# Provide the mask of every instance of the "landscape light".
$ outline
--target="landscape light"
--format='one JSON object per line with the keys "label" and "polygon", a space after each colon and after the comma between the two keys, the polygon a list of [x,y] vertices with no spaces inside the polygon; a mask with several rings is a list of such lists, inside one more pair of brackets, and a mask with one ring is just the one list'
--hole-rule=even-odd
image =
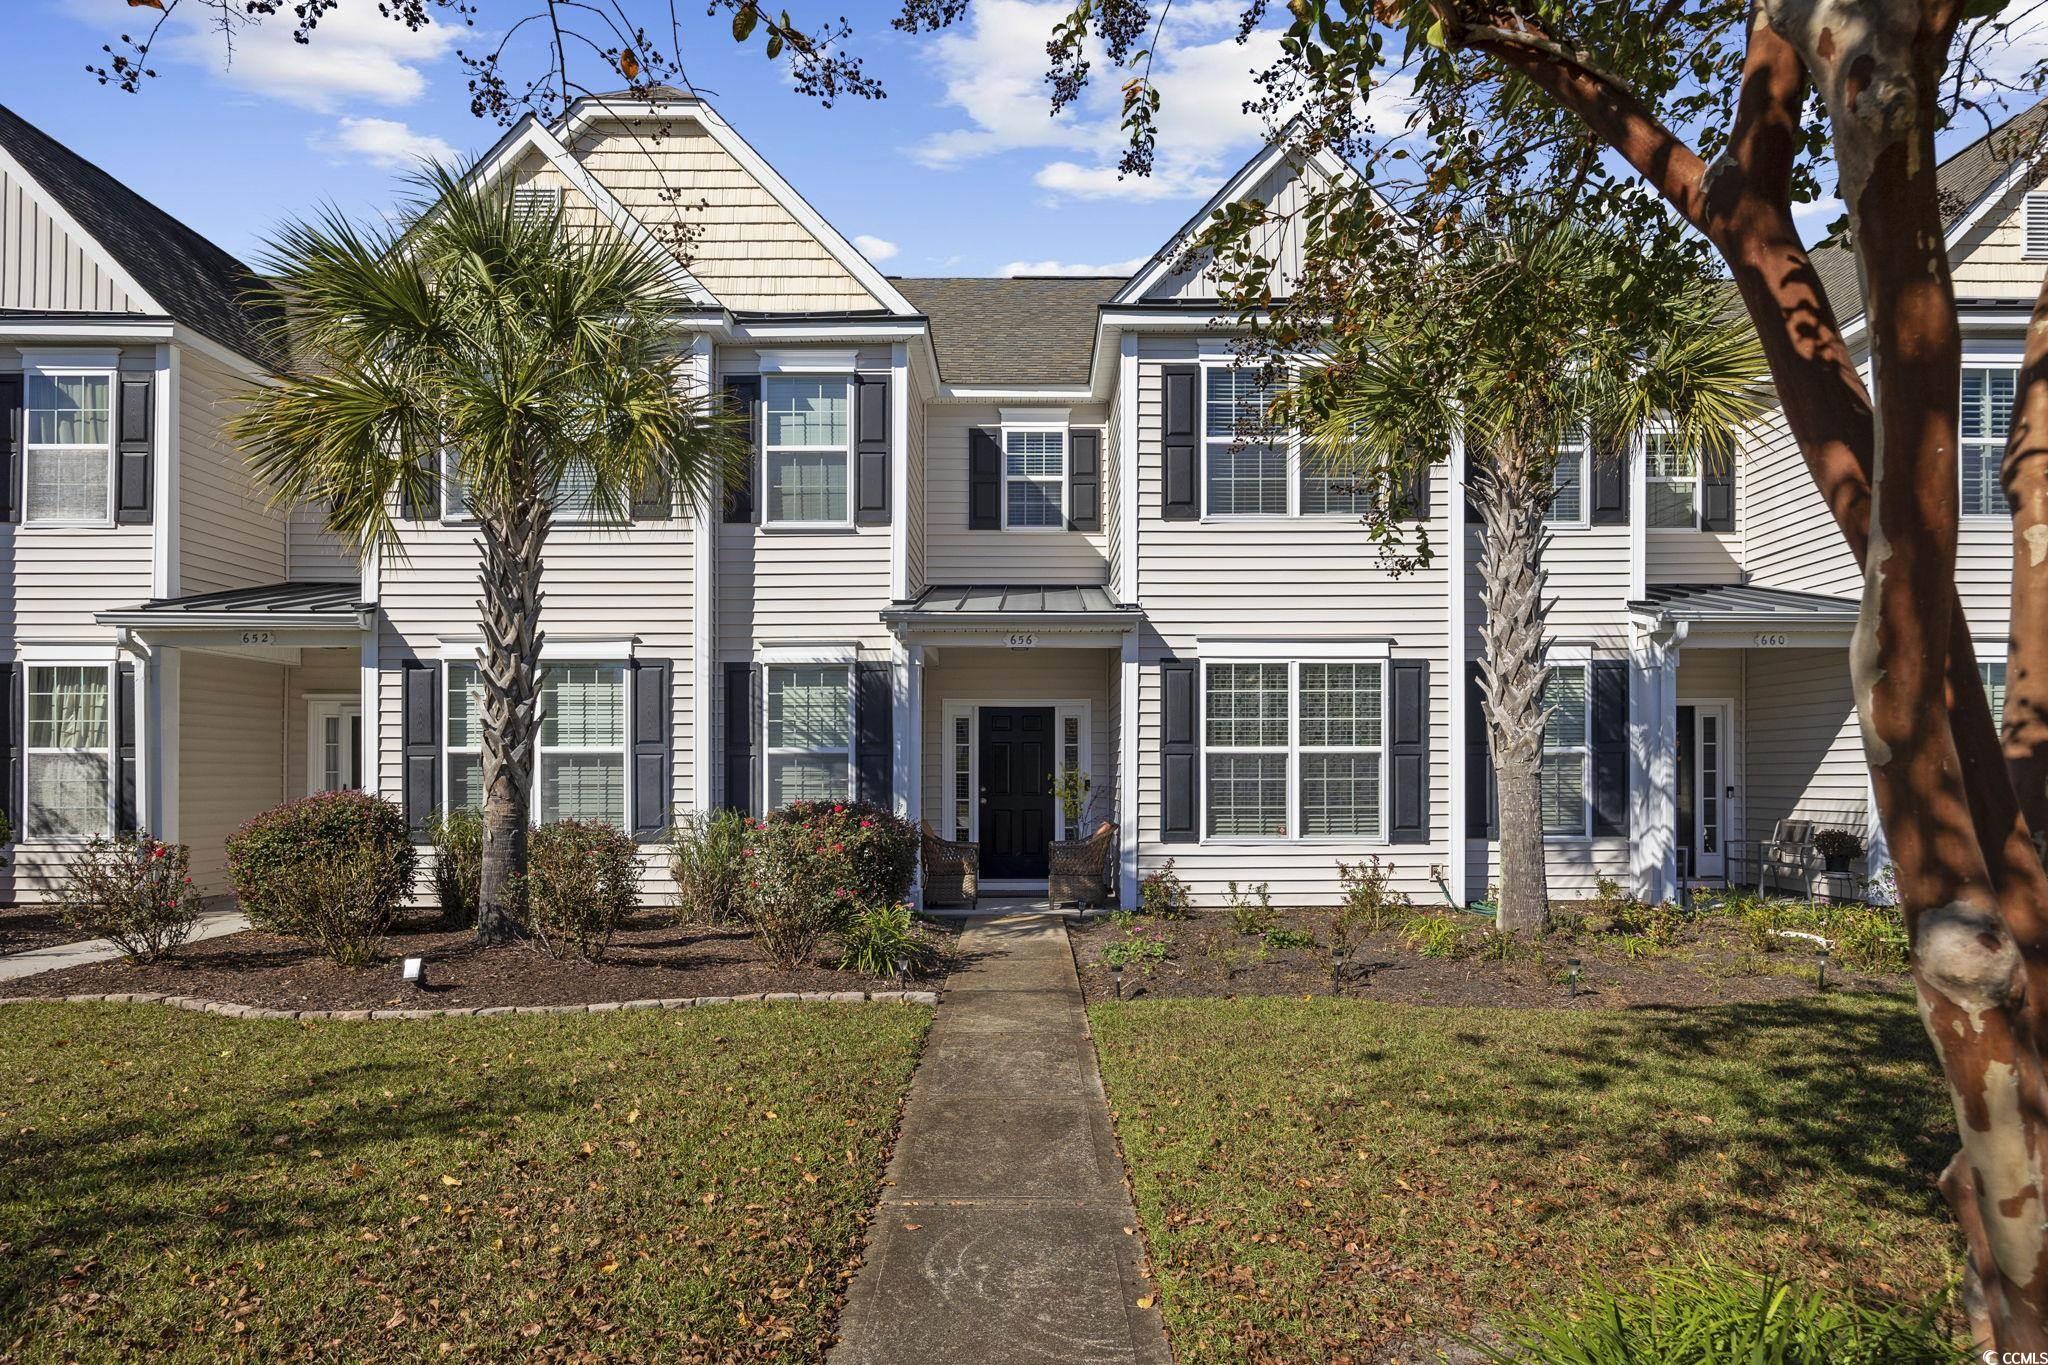
{"label": "landscape light", "polygon": [[1818,952],[1817,990],[1825,991],[1828,964],[1830,955],[1828,947],[1824,946]]}
{"label": "landscape light", "polygon": [[1570,997],[1575,999],[1579,992],[1579,986],[1582,976],[1582,965],[1580,957],[1567,958],[1567,981]]}
{"label": "landscape light", "polygon": [[1341,993],[1341,987],[1343,967],[1346,951],[1342,944],[1334,944],[1331,950],[1332,974],[1332,983],[1333,993]]}
{"label": "landscape light", "polygon": [[1119,962],[1111,965],[1110,970],[1112,977],[1116,1000],[1122,1000],[1123,965]]}
{"label": "landscape light", "polygon": [[409,957],[403,960],[402,971],[402,980],[415,989],[423,989],[425,985],[423,969],[423,957]]}

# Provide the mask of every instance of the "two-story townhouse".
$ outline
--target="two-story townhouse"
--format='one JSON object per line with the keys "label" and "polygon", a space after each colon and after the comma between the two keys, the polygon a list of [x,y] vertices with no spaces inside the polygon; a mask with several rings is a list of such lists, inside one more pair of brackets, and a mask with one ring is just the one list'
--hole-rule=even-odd
{"label": "two-story townhouse", "polygon": [[[1455,458],[1407,498],[1437,554],[1423,570],[1394,574],[1360,527],[1353,493],[1305,468],[1295,445],[1242,438],[1263,397],[1229,344],[1236,321],[1178,232],[1130,279],[885,278],[707,103],[662,91],[582,101],[553,127],[526,119],[478,163],[530,201],[626,232],[665,260],[695,303],[675,324],[678,379],[748,413],[755,458],[714,507],[650,498],[624,527],[564,523],[550,543],[546,584],[548,697],[534,815],[615,819],[648,841],[649,892],[666,889],[655,843],[678,810],[769,808],[802,796],[867,796],[979,846],[990,891],[1042,889],[1049,841],[1102,817],[1118,821],[1120,895],[1169,859],[1208,904],[1234,879],[1293,902],[1335,899],[1338,863],[1378,854],[1417,900],[1478,898],[1494,869],[1484,740],[1470,712],[1478,555]],[[185,839],[214,890],[226,828],[285,795],[357,783],[403,802],[422,835],[433,813],[475,799],[475,552],[455,468],[435,505],[400,508],[398,545],[360,566],[321,533],[315,514],[267,512],[219,432],[234,384],[186,398],[199,322],[134,291],[72,303],[58,343],[73,349],[100,327],[162,328],[152,360],[182,400],[156,419],[151,504],[185,513],[133,529],[23,526],[6,542],[110,565],[124,536],[151,546],[132,577],[89,584],[65,618],[57,586],[23,571],[9,585],[14,634],[15,894],[37,895],[88,824],[72,809],[79,772],[104,795],[105,822]],[[1732,471],[1683,469],[1652,431],[1618,464],[1567,451],[1551,515],[1553,718],[1544,785],[1557,889],[1569,895],[1608,874],[1651,896],[1729,868],[1729,853],[1786,814],[1870,827],[1844,659],[1856,585],[1803,473],[1765,420]],[[1988,184],[1974,149],[1944,171],[1968,206],[1958,274],[2025,257],[2019,182]],[[0,361],[41,373],[44,299],[70,266],[10,244]],[[1269,146],[1231,177],[1188,226],[1241,195],[1283,205],[1342,163],[1299,165]],[[130,196],[49,219],[107,263],[127,223],[169,221]],[[1986,525],[1981,637],[2002,637],[2003,581]],[[1069,768],[1089,775],[1091,811],[1068,823],[1052,789]],[[24,125],[13,132],[109,195],[127,193]],[[128,451],[111,408],[97,447],[116,481]],[[2024,310],[2005,307],[2006,388]],[[260,382],[261,350],[229,373]],[[1295,248],[1274,243],[1279,288]],[[224,499],[246,518],[216,532]],[[247,274],[207,248],[223,280]]]}

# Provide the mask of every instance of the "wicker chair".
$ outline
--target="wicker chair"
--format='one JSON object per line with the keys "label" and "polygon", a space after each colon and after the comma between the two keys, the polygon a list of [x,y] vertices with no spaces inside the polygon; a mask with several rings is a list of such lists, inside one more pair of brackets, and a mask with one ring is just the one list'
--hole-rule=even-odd
{"label": "wicker chair", "polygon": [[941,839],[928,820],[921,822],[924,901],[926,905],[963,905],[972,910],[978,901],[979,879],[979,847],[973,842]]}
{"label": "wicker chair", "polygon": [[1079,907],[1107,904],[1109,898],[1106,871],[1114,843],[1117,826],[1112,822],[1105,822],[1084,840],[1054,841],[1049,847],[1049,903],[1054,907],[1070,902]]}

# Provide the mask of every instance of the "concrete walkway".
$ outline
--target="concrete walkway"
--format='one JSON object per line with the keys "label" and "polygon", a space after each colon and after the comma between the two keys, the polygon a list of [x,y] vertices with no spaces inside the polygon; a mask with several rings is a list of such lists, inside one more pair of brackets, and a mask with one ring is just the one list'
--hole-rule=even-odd
{"label": "concrete walkway", "polygon": [[831,1365],[1004,1365],[1031,1362],[1170,1365],[1171,1356],[1152,1300],[1137,1225],[1113,1135],[1066,932],[1054,915],[1017,915],[973,920],[959,942],[970,964],[952,977],[912,1085],[904,1125],[869,1236],[864,1264],[853,1285]]}
{"label": "concrete walkway", "polygon": [[[109,940],[100,939],[53,946],[0,956],[0,981],[9,981],[57,969],[116,959],[122,954]],[[186,940],[187,944],[238,932],[249,927],[248,918],[237,910],[228,909],[203,913]]]}

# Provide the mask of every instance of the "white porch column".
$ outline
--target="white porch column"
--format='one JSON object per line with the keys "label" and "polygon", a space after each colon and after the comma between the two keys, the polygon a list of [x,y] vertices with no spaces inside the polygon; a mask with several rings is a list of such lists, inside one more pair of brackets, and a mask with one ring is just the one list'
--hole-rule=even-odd
{"label": "white porch column", "polygon": [[[920,823],[922,794],[922,737],[924,646],[896,640],[892,645],[893,675],[892,700],[893,706],[892,725],[894,736],[892,778],[895,810],[915,826]],[[922,909],[922,879],[920,866],[911,891],[911,904]]]}
{"label": "white porch column", "polygon": [[1119,662],[1118,723],[1119,751],[1117,759],[1119,904],[1129,910],[1139,906],[1138,873],[1139,821],[1139,671],[1140,649],[1138,630],[1134,628],[1123,635]]}
{"label": "white porch column", "polygon": [[1653,629],[1631,626],[1630,717],[1630,894],[1652,904],[1675,898],[1678,889],[1676,861],[1676,723],[1677,669],[1687,625],[1681,621]]}
{"label": "white porch column", "polygon": [[180,709],[180,650],[158,644],[152,649],[148,667],[144,671],[144,733],[148,779],[142,794],[146,812],[139,813],[144,830],[166,843],[176,843],[179,837]]}

